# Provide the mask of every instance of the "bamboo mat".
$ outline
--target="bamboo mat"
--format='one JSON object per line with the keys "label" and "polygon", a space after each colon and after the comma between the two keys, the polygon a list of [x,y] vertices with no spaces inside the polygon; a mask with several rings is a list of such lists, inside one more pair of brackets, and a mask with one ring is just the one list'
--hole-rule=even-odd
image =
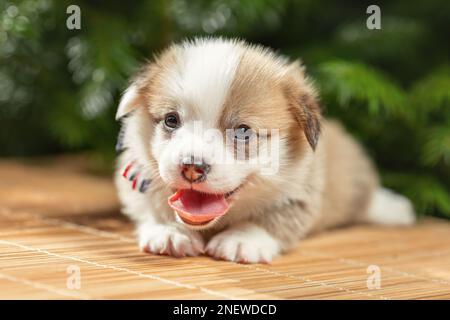
{"label": "bamboo mat", "polygon": [[[450,222],[426,218],[413,228],[386,228],[371,226],[358,226],[326,232],[303,240],[295,250],[277,259],[270,265],[246,265],[214,260],[204,257],[178,259],[141,253],[137,249],[131,223],[120,214],[111,179],[94,175],[85,168],[83,157],[69,158],[62,157],[29,163],[9,160],[0,160],[0,299],[266,299],[450,299]],[[367,285],[369,265],[379,270],[380,288]],[[78,286],[72,282],[75,275]]]}

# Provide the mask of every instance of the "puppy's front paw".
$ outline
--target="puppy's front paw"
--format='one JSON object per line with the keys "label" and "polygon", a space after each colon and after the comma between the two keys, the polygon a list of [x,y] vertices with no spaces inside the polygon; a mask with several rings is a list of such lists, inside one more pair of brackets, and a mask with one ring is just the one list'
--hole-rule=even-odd
{"label": "puppy's front paw", "polygon": [[279,254],[281,249],[279,243],[266,231],[257,225],[251,224],[245,224],[222,232],[212,238],[207,245],[206,250],[207,254],[217,259],[221,259],[243,263],[267,263],[271,262],[273,258]]}
{"label": "puppy's front paw", "polygon": [[142,251],[155,254],[168,255],[176,257],[191,256],[196,256],[204,252],[204,242],[201,236],[196,232],[179,228],[169,225],[162,225],[158,224],[154,225],[144,224],[138,228],[139,240],[139,245]]}

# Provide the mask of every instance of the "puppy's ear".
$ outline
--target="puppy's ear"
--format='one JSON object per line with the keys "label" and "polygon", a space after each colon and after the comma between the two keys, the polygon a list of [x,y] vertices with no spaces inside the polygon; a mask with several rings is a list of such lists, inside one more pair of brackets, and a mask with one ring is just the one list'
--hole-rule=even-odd
{"label": "puppy's ear", "polygon": [[135,84],[131,84],[124,92],[120,101],[118,109],[116,114],[115,119],[118,120],[138,107],[144,103],[143,95],[139,91],[139,90]]}
{"label": "puppy's ear", "polygon": [[302,128],[306,138],[313,150],[316,148],[320,134],[321,128],[321,109],[316,97],[316,93],[312,85],[305,75],[304,70],[299,61],[295,61],[288,66],[287,75],[285,85],[285,90],[287,95],[290,108],[297,122]]}
{"label": "puppy's ear", "polygon": [[118,109],[116,113],[115,119],[118,120],[132,111],[141,106],[145,105],[145,91],[149,86],[152,79],[155,73],[155,68],[153,64],[148,64],[138,72],[131,84],[124,92],[120,101]]}

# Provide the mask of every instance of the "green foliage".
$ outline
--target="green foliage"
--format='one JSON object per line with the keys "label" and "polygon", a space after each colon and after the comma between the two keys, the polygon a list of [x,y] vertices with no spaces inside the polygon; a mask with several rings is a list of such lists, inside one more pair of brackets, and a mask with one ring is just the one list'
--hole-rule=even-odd
{"label": "green foliage", "polygon": [[323,94],[335,94],[336,101],[341,107],[350,108],[355,104],[362,104],[367,110],[370,116],[376,116],[382,113],[388,115],[405,113],[406,105],[406,96],[403,90],[395,83],[382,73],[364,64],[344,61],[330,61],[319,65],[320,82]]}
{"label": "green foliage", "polygon": [[444,125],[433,127],[428,130],[429,132],[426,137],[426,141],[424,145],[423,156],[423,160],[424,164],[431,166],[437,165],[441,160],[448,165],[450,162],[450,123],[446,123],[448,124]]}
{"label": "green foliage", "polygon": [[415,105],[419,114],[425,116],[431,112],[440,114],[443,112],[447,111],[450,104],[450,67],[447,65],[443,65],[415,83],[411,91],[411,100]]}
{"label": "green foliage", "polygon": [[[395,0],[381,5],[382,30],[367,30],[365,23],[367,6],[373,3],[361,1],[295,0],[197,0],[161,0],[124,2],[120,1],[17,0],[0,2],[0,151],[1,156],[24,156],[63,152],[91,151],[103,162],[111,165],[118,124],[113,120],[120,92],[126,87],[127,80],[139,65],[173,41],[199,35],[238,37],[270,46],[296,59],[302,59],[320,90],[321,102],[327,116],[340,119],[365,146],[379,167],[385,185],[409,196],[414,202],[419,213],[450,217],[450,74],[448,28],[450,1],[431,0],[414,3],[404,0]],[[80,5],[82,15],[82,30],[66,29],[66,7],[71,4]]]}

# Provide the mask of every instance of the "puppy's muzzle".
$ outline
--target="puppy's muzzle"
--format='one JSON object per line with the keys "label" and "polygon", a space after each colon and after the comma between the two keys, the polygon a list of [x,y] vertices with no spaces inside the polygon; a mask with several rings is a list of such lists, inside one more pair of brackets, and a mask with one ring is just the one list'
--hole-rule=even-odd
{"label": "puppy's muzzle", "polygon": [[199,161],[193,157],[188,157],[183,159],[180,166],[181,174],[184,179],[190,183],[198,183],[206,180],[208,173],[210,172],[211,166],[202,159]]}

